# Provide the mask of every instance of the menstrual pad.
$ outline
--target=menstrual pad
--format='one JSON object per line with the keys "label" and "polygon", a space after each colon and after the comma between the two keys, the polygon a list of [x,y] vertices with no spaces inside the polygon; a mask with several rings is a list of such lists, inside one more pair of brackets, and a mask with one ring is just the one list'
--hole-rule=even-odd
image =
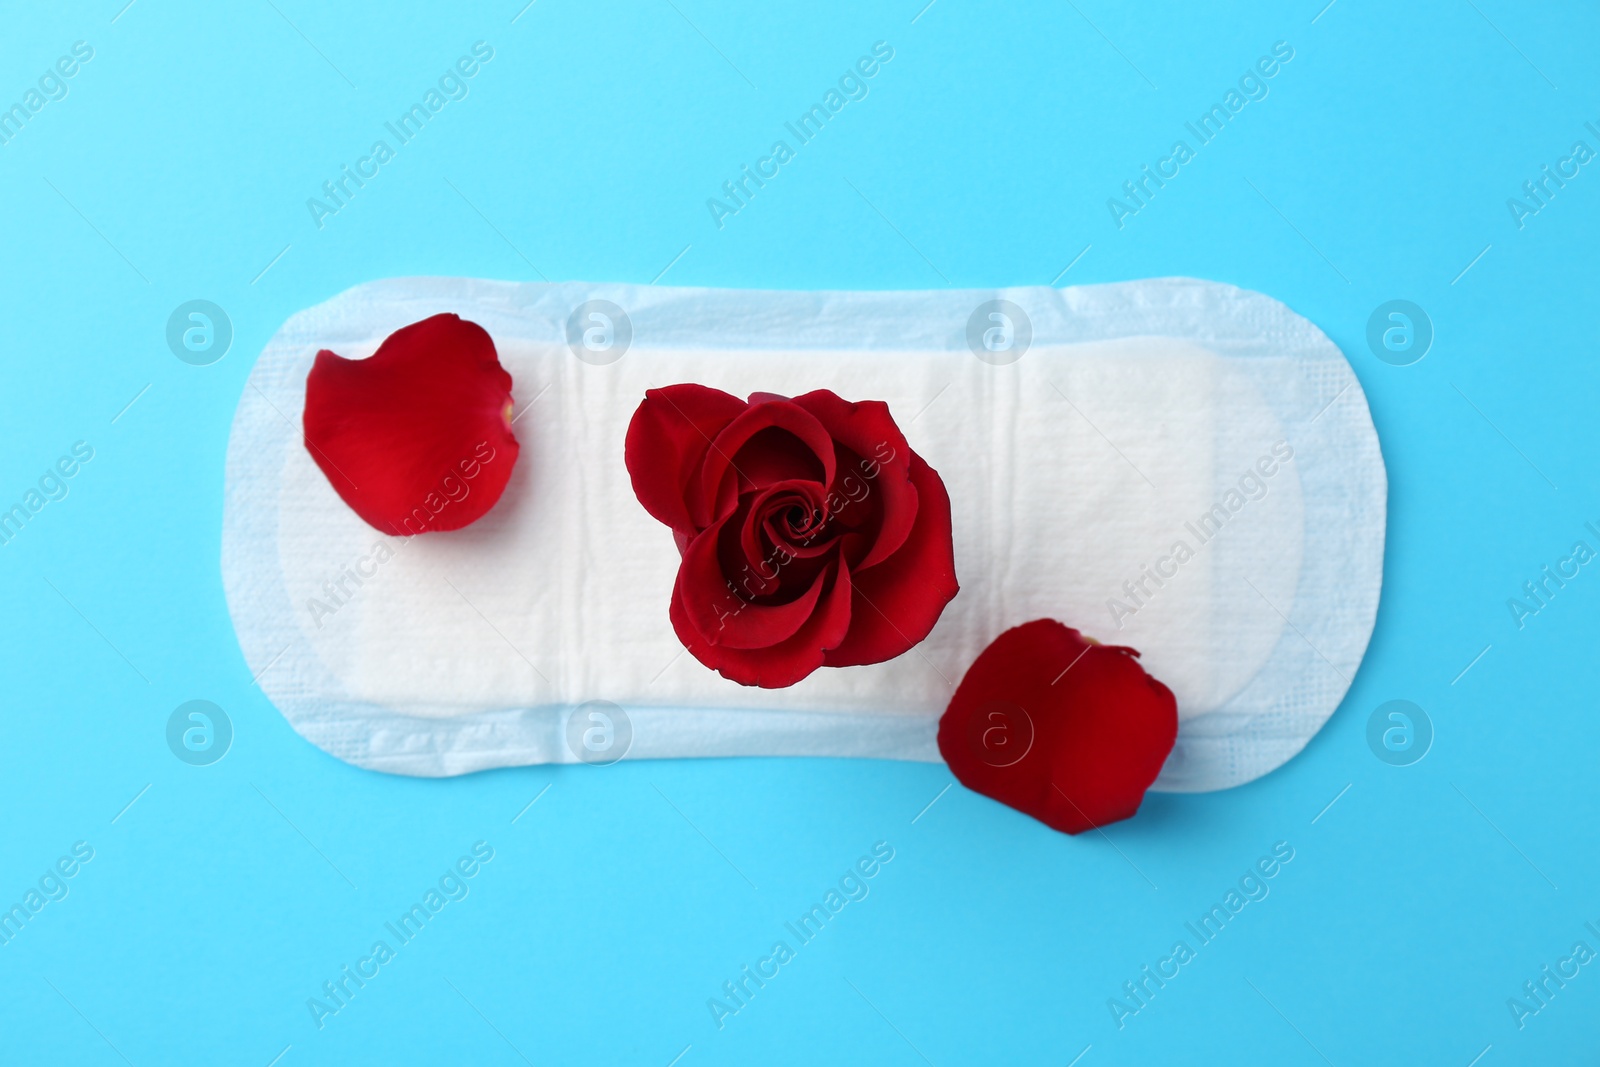
{"label": "menstrual pad", "polygon": [[[570,719],[585,702],[608,701],[623,711],[627,758],[826,755],[939,761],[935,724],[972,659],[1005,628],[1052,616],[1105,643],[1132,645],[1178,699],[1180,734],[1155,789],[1198,792],[1240,784],[1272,770],[1300,751],[1342,700],[1371,637],[1381,581],[1387,476],[1363,392],[1344,356],[1319,329],[1271,298],[1212,282],[1166,279],[1053,290],[793,293],[415,278],[365,284],[291,318],[264,349],[241,396],[228,453],[222,560],[228,603],[245,657],[263,690],[303,736],[344,761],[387,772],[433,776],[581,758]],[[911,446],[942,476],[952,498],[958,594],[925,642],[889,663],[818,671],[786,690],[749,689],[722,678],[685,653],[667,618],[679,557],[671,535],[636,501],[623,459],[624,431],[647,388],[696,381],[740,396],[830,389],[847,400],[885,400]],[[463,530],[392,539],[367,526],[337,496],[304,448],[300,426],[306,375],[319,348],[362,359],[401,325],[449,311],[486,327],[513,378],[521,456],[503,498],[483,519]]]}

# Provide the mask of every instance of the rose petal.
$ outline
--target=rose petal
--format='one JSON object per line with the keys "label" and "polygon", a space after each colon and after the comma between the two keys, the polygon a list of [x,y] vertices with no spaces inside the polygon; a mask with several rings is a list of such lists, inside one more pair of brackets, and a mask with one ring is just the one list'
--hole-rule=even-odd
{"label": "rose petal", "polygon": [[[814,559],[836,554],[839,535],[827,526],[821,485],[811,481],[778,482],[762,492],[746,494],[741,542],[749,566],[759,566],[763,572],[778,570],[774,578],[781,580],[785,570],[792,568],[796,560]],[[796,512],[801,514],[797,521],[793,517]]]}
{"label": "rose petal", "polygon": [[1176,702],[1170,690],[1143,670],[1134,649],[1096,644],[1056,620],[1040,619],[1003,632],[971,665],[940,722],[937,741],[942,755],[963,785],[1030,815],[1056,829],[1074,834],[1133,816],[1171,751],[1177,734]]}
{"label": "rose petal", "polygon": [[685,495],[693,472],[698,471],[714,437],[748,406],[745,402],[725,392],[690,383],[649,390],[633,416],[625,438],[625,460],[637,498],[653,517],[676,530],[694,527]]}
{"label": "rose petal", "polygon": [[[699,526],[710,525],[714,506],[724,503],[718,495],[736,478],[740,489],[761,488],[734,460],[746,444],[758,435],[772,435],[774,430],[781,432],[770,447],[803,455],[807,449],[822,467],[820,482],[830,484],[834,476],[834,444],[820,422],[803,409],[788,401],[769,401],[750,405],[717,433],[713,447],[708,448],[696,482],[690,482],[690,516]],[[715,514],[722,514],[721,506],[715,506]],[[726,478],[731,468],[734,479]]]}
{"label": "rose petal", "polygon": [[794,403],[813,413],[833,439],[859,457],[854,471],[840,471],[838,489],[847,500],[854,500],[861,491],[845,481],[853,477],[869,496],[878,495],[877,510],[881,517],[875,540],[866,557],[855,564],[857,571],[881,562],[901,547],[917,519],[918,496],[909,475],[912,451],[890,413],[887,404],[880,401],[847,402],[828,390],[817,390],[795,398]]}
{"label": "rose petal", "polygon": [[683,571],[673,593],[670,615],[675,631],[690,653],[703,664],[738,684],[768,688],[782,688],[795,684],[822,665],[823,651],[842,638],[850,623],[851,583],[847,565],[839,559],[833,576],[811,616],[791,638],[773,646],[748,650],[712,645],[705,641],[687,620],[682,597]]}
{"label": "rose petal", "polygon": [[[821,540],[815,548],[801,550],[783,543],[779,537],[765,533],[772,524],[762,518],[765,512],[790,500],[795,507],[814,508],[813,497],[820,487],[810,482],[779,483],[760,493],[745,493],[734,511],[718,520],[723,529],[718,545],[721,575],[739,597],[765,603],[788,602],[809,587],[818,570],[835,554],[832,538]],[[692,533],[680,545],[680,555],[687,550]]]}
{"label": "rose petal", "polygon": [[520,451],[510,427],[512,379],[499,363],[492,339],[480,325],[443,313],[396,330],[369,359],[349,360],[327,350],[320,351],[307,378],[303,425],[306,448],[339,496],[366,522],[386,534],[401,536],[462,528],[488,512],[501,496]]}
{"label": "rose petal", "polygon": [[821,487],[827,478],[823,460],[806,448],[798,446],[789,430],[771,425],[755,434],[731,455],[731,462],[738,472],[738,482],[741,491],[759,490],[781,481],[807,480]]}
{"label": "rose petal", "polygon": [[677,584],[685,618],[707,645],[751,650],[777,644],[793,636],[811,615],[822,592],[827,571],[818,571],[809,589],[790,602],[771,605],[754,603],[728,588],[729,580],[721,563],[719,540],[730,517],[707,529],[691,541],[684,554]]}
{"label": "rose petal", "polygon": [[950,500],[941,478],[918,456],[908,451],[911,482],[919,497],[917,521],[898,551],[874,567],[858,569],[854,575],[855,597],[852,622],[847,638],[827,654],[826,662],[830,667],[878,663],[902,654],[927,637],[948,603],[960,589],[955,574]]}

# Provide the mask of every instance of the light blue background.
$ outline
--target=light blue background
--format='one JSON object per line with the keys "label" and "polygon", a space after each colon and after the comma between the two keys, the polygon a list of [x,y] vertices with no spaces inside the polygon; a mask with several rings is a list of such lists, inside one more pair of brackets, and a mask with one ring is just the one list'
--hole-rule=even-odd
{"label": "light blue background", "polygon": [[[1600,120],[1593,5],[1470,0],[1175,4],[909,2],[740,4],[677,0],[349,4],[98,0],[0,8],[0,104],[8,105],[78,39],[96,56],[0,153],[0,497],[7,507],[79,438],[97,455],[0,554],[5,759],[0,897],[11,902],[80,838],[97,855],[0,955],[0,1061],[90,1064],[577,1063],[1049,1063],[1456,1064],[1592,1062],[1600,1047],[1600,967],[1588,966],[1519,1032],[1505,1003],[1600,921],[1595,647],[1600,570],[1590,565],[1519,631],[1505,602],[1598,522],[1595,253],[1600,231],[1600,163],[1592,163],[1519,231],[1505,202]],[[1200,276],[1267,292],[1317,323],[1348,353],[1367,391],[1390,469],[1390,526],[1384,597],[1371,650],[1345,704],[1302,756],[1262,781],[1217,795],[1151,797],[1134,821],[1071,839],[960,788],[942,766],[815,760],[690,761],[514,770],[434,782],[348,768],[299,739],[252,684],[227,617],[218,571],[222,470],[229,424],[254,355],[287,316],[361,281],[411,273],[534,279],[778,288],[933,288]],[[497,850],[470,889],[319,1032],[305,1003],[477,839]],[[897,850],[871,887],[719,1033],[705,1004],[877,840]],[[717,230],[704,203],[878,39],[896,58],[748,207]],[[1278,840],[1297,850],[1270,889],[1119,1032],[1105,1004]],[[1269,89],[1120,231],[1104,204],[1280,39],[1296,50]],[[496,58],[320,232],[304,204],[478,39]],[[236,330],[231,353],[209,368],[179,363],[163,341],[168,313],[197,296],[225,306]],[[163,739],[168,714],[193,697],[227,708],[237,733],[227,758],[208,768],[180,764]],[[1367,315],[1392,297],[1423,305],[1438,335],[1420,364],[1392,368],[1366,349]],[[1425,707],[1438,734],[1424,761],[1395,769],[1368,751],[1367,716],[1394,697]]]}

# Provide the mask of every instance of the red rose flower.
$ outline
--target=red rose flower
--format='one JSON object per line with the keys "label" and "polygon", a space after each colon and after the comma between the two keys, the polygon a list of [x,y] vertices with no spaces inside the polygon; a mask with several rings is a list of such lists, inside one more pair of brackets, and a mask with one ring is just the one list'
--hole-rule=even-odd
{"label": "red rose flower", "polygon": [[908,445],[882,401],[848,402],[824,389],[792,399],[758,392],[748,401],[693,383],[648,391],[627,431],[625,454],[635,493],[647,512],[672,529],[683,560],[671,598],[670,620],[687,649],[704,664],[740,684],[777,688],[792,685],[820,667],[870,664],[897,657],[925,638],[956,591],[949,498],[940,478]]}
{"label": "red rose flower", "polygon": [[941,753],[961,783],[1071,835],[1133,816],[1173,747],[1178,727],[1175,697],[1168,688],[1145,672],[1132,648],[1101,645],[1053,619],[1040,619],[1004,632],[979,655],[967,672],[939,723],[938,742]]}
{"label": "red rose flower", "polygon": [[488,512],[502,495],[520,450],[511,430],[511,377],[500,365],[492,339],[484,329],[453,314],[440,314],[397,330],[366,360],[348,360],[328,350],[320,351],[307,378],[303,425],[306,448],[340,497],[366,522],[386,534],[400,536],[462,528]]}

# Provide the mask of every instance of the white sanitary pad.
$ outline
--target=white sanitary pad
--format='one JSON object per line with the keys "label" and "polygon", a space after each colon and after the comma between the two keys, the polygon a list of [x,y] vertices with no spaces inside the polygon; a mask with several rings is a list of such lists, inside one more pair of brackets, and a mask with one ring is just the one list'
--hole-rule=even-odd
{"label": "white sanitary pad", "polygon": [[[345,761],[397,774],[450,775],[499,766],[576,761],[568,719],[587,700],[624,708],[632,733],[628,758],[751,755],[831,755],[938,761],[935,726],[965,668],[1005,628],[1050,616],[1107,643],[1132,645],[1179,699],[1180,734],[1155,789],[1183,792],[1225,788],[1265,774],[1297,753],[1339,704],[1364,654],[1378,605],[1385,526],[1386,474],[1363,392],[1342,354],[1315,326],[1268,297],[1215,283],[1170,279],[1053,290],[797,293],[402,278],[361,286],[291,318],[262,352],[240,400],[229,447],[222,554],[226,596],[244,654],[261,687],[304,737]],[[943,478],[953,503],[958,594],[925,642],[890,663],[818,671],[786,690],[746,689],[711,672],[681,648],[667,617],[679,557],[670,532],[637,504],[623,460],[624,431],[646,389],[681,382],[790,395],[827,387],[848,400],[885,400],[910,444]],[[304,449],[299,425],[306,376],[318,348],[364,358],[401,325],[450,311],[486,327],[513,379],[521,457],[501,502],[470,528],[403,539],[381,536],[341,502]]]}

